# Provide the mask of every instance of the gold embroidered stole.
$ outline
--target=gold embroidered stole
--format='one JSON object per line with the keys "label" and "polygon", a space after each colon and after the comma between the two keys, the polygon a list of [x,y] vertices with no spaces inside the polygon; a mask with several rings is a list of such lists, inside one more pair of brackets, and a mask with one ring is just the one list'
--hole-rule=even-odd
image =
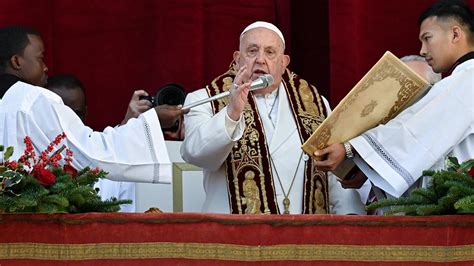
{"label": "gold embroidered stole", "polygon": [[[243,136],[235,145],[225,162],[228,191],[231,213],[236,214],[255,214],[259,213],[270,214],[276,214],[280,213],[276,199],[273,176],[270,162],[269,151],[262,122],[259,115],[254,97],[249,93],[248,103],[243,112],[243,116],[246,126]],[[284,74],[282,79],[302,143],[310,136],[327,115],[327,111],[322,100],[316,88],[287,69]],[[312,160],[307,160],[305,166],[303,204],[302,208],[304,214],[328,213],[329,209],[328,202],[328,181],[325,172],[319,171],[314,167]],[[230,89],[236,72],[232,69],[212,81],[211,86],[206,87],[210,97]],[[216,114],[227,105],[229,99],[225,97],[211,103]]]}

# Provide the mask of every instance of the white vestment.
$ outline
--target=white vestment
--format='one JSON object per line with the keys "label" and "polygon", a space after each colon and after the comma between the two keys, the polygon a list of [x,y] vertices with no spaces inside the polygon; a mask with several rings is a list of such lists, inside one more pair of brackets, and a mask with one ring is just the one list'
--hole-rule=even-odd
{"label": "white vestment", "polygon": [[[445,159],[449,156],[455,156],[461,162],[474,157],[474,60],[469,60],[457,66],[451,75],[436,83],[424,97],[386,124],[378,126],[351,140],[350,142],[360,156],[354,160],[374,185],[395,197],[399,197],[422,176],[422,171],[430,169],[435,170],[445,168]],[[425,187],[427,179],[423,181]]]}
{"label": "white vestment", "polygon": [[[234,145],[243,135],[245,127],[242,117],[239,122],[232,121],[227,115],[227,107],[214,115],[210,102],[193,108],[185,117],[186,136],[181,147],[181,152],[183,159],[204,169],[204,186],[206,197],[203,207],[203,212],[222,213],[230,213],[229,200],[227,188],[224,162],[230,153]],[[280,85],[277,105],[273,109],[269,106],[265,107],[266,97],[256,97],[257,108],[261,117],[269,145],[269,151],[274,163],[272,167],[274,186],[280,211],[283,212],[284,208],[283,203],[284,196],[280,187],[275,169],[276,164],[278,174],[281,179],[284,191],[288,192],[302,152],[301,146],[302,144],[284,87]],[[355,190],[343,189],[333,174],[329,176],[329,197],[332,213],[341,214],[355,213],[360,214],[365,214],[364,206],[359,199],[359,196]],[[304,161],[299,164],[293,186],[289,194],[291,214],[302,214],[302,208],[304,172]],[[205,88],[188,94],[184,105],[186,105],[209,97]],[[271,118],[268,117],[271,109]]]}
{"label": "white vestment", "polygon": [[108,127],[102,132],[96,132],[84,125],[75,112],[64,104],[59,96],[53,92],[43,88],[34,86],[22,82],[18,82],[9,88],[0,103],[0,144],[15,147],[13,158],[17,158],[22,155],[25,147],[23,141],[26,135],[32,139],[36,154],[40,154],[60,133],[64,132],[68,138],[61,142],[74,152],[72,164],[77,169],[81,169],[87,166],[101,168],[108,173],[107,178],[118,181],[141,182],[162,182],[169,183],[171,179],[171,165],[157,115],[154,109],[144,113],[136,119],[130,119],[127,124],[116,128]]}

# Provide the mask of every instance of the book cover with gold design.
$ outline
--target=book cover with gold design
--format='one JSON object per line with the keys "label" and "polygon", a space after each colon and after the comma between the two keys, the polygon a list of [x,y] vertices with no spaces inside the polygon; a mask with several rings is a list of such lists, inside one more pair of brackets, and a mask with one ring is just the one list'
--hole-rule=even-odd
{"label": "book cover with gold design", "polygon": [[332,112],[321,124],[310,137],[302,146],[302,149],[312,157],[315,150],[322,149],[331,144],[345,142],[378,125],[386,123],[410,105],[424,93],[429,88],[430,84],[412,70],[404,63],[390,52],[388,50],[382,57],[341,101]]}

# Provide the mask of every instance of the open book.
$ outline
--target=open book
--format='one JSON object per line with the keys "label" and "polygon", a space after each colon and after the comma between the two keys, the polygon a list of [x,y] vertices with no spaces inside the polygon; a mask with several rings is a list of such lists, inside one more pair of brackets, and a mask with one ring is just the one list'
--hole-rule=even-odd
{"label": "open book", "polygon": [[316,160],[320,158],[314,158],[314,151],[322,149],[331,144],[345,142],[378,125],[386,123],[410,105],[424,93],[431,85],[422,78],[394,55],[387,51],[382,57],[340,102],[333,111],[321,124],[310,137],[302,146],[302,149]]}

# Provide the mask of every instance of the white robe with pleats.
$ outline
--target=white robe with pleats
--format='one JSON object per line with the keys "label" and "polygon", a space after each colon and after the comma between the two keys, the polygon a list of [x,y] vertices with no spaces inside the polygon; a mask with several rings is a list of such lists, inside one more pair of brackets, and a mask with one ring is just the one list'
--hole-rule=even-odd
{"label": "white robe with pleats", "polygon": [[[426,95],[416,103],[405,110],[387,124],[378,126],[351,140],[350,142],[360,156],[355,161],[366,174],[373,184],[393,196],[399,197],[422,176],[422,171],[430,169],[444,169],[446,156],[456,156],[460,162],[474,158],[474,60],[471,59],[457,66],[451,75],[436,83]],[[423,186],[427,185],[427,178],[424,178]]]}

